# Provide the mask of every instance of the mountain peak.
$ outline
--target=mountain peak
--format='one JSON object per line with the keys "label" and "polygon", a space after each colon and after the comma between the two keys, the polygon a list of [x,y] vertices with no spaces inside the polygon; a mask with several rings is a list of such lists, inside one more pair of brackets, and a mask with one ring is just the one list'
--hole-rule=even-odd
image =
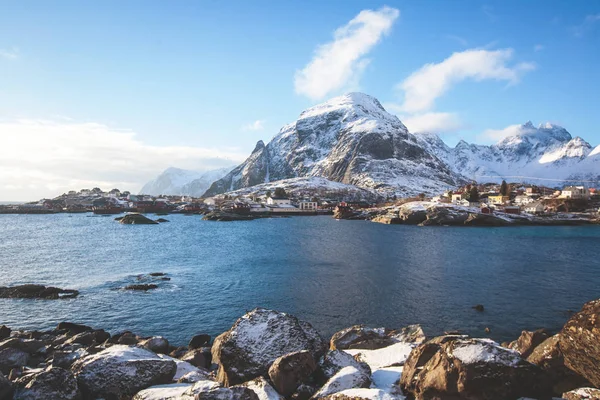
{"label": "mountain peak", "polygon": [[264,142],[261,140],[259,140],[256,144],[256,145],[253,151],[252,150],[252,154],[256,153],[258,151],[262,150],[265,146]]}
{"label": "mountain peak", "polygon": [[379,101],[375,97],[359,92],[351,92],[328,100],[325,102],[309,108],[301,113],[300,119],[307,118],[336,111],[359,111],[365,114],[373,114],[379,116],[387,113]]}

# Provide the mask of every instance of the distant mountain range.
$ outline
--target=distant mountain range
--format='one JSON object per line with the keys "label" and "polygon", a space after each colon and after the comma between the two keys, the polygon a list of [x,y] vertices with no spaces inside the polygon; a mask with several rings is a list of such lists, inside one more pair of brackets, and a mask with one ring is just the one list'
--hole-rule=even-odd
{"label": "distant mountain range", "polygon": [[[435,194],[474,180],[479,182],[520,181],[562,187],[562,180],[572,183],[600,180],[600,145],[594,148],[580,137],[573,138],[565,128],[547,123],[535,128],[530,121],[515,129],[516,133],[491,146],[471,144],[461,141],[453,148],[446,145],[440,137],[432,133],[410,133],[398,118],[385,110],[376,98],[361,93],[349,93],[305,110],[296,121],[284,126],[269,143],[259,141],[251,154],[243,163],[215,179],[202,194],[206,197],[272,182],[300,178],[320,178],[316,182],[322,186],[324,180],[350,185],[383,195],[412,196],[420,193]],[[192,179],[183,173],[166,173],[176,169],[170,169],[141,189],[170,188],[193,188],[195,196],[203,185],[191,185],[201,177]],[[304,179],[303,186],[310,185],[311,179]]]}
{"label": "distant mountain range", "polygon": [[223,177],[233,169],[233,166],[218,169],[200,172],[187,170],[171,167],[162,172],[159,176],[145,184],[140,191],[140,194],[157,195],[187,195],[195,197],[200,197],[210,186],[215,181]]}

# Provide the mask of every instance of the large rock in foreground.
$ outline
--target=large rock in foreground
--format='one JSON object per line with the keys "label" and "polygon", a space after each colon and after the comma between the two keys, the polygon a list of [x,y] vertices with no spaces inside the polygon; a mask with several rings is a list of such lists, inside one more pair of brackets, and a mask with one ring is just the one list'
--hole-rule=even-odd
{"label": "large rock in foreground", "polygon": [[326,349],[326,344],[316,330],[308,323],[288,314],[275,311],[257,308],[237,320],[230,330],[222,334],[215,339],[212,349],[213,361],[219,365],[217,377],[222,384],[229,386],[245,382],[259,376],[266,376],[269,368],[276,359],[286,354],[304,350],[310,352],[314,359],[319,359]]}
{"label": "large rock in foreground", "polygon": [[14,400],[37,400],[50,399],[73,400],[79,400],[81,396],[76,379],[70,371],[56,367],[49,367],[41,372],[19,378],[16,382],[17,388],[14,395]]}
{"label": "large rock in foreground", "polygon": [[78,296],[79,292],[77,290],[63,289],[34,284],[25,284],[27,285],[22,285],[10,287],[0,287],[0,298],[16,298],[39,299],[57,299],[72,298]]}
{"label": "large rock in foreground", "polygon": [[550,385],[541,369],[523,360],[517,352],[501,347],[493,341],[485,339],[469,339],[461,337],[451,336],[434,339],[417,347],[410,355],[405,364],[400,383],[404,393],[412,393],[416,399],[470,399],[515,399],[521,397],[531,397],[542,400],[551,397]]}
{"label": "large rock in foreground", "polygon": [[115,345],[96,354],[88,356],[75,362],[72,367],[80,388],[84,395],[91,398],[106,398],[110,399],[131,396],[141,390],[154,385],[170,383],[176,372],[176,363],[170,360],[161,358],[155,354],[145,349],[123,345]]}
{"label": "large rock in foreground", "polygon": [[600,399],[600,389],[585,387],[583,388],[579,388],[565,393],[561,396],[566,400],[596,400]]}
{"label": "large rock in foreground", "polygon": [[576,314],[566,323],[561,332],[559,345],[564,357],[565,365],[579,374],[586,378],[595,386],[600,387],[600,300],[595,300],[585,304],[580,312]]}

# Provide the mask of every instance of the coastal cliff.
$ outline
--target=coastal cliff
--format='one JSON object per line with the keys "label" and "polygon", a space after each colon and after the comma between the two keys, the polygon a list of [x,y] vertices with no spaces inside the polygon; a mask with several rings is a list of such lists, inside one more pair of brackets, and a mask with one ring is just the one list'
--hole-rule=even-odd
{"label": "coastal cliff", "polygon": [[55,399],[78,400],[97,399],[170,400],[209,399],[270,400],[365,399],[390,400],[413,399],[516,399],[520,398],[549,399],[559,396],[568,399],[598,399],[600,383],[600,300],[589,302],[568,321],[560,332],[552,335],[542,329],[534,332],[524,331],[514,342],[499,344],[489,339],[473,338],[455,333],[428,338],[418,324],[398,329],[376,328],[357,325],[338,331],[327,341],[308,323],[286,313],[259,308],[246,313],[226,332],[218,336],[211,345],[209,335],[197,335],[185,346],[176,347],[160,336],[142,338],[128,331],[113,335],[103,330],[68,322],[61,323],[51,331],[14,331],[4,326],[0,327],[0,399]]}

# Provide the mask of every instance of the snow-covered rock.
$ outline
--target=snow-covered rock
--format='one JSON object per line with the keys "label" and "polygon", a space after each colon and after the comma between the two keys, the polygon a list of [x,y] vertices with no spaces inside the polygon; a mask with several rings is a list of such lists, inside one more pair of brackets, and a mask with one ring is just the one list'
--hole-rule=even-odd
{"label": "snow-covered rock", "polygon": [[482,398],[493,398],[504,399],[524,397],[541,398],[551,398],[552,389],[548,378],[540,368],[523,360],[518,352],[504,348],[489,339],[473,339],[455,336],[438,337],[418,346],[410,354],[404,365],[400,385],[405,395],[410,393],[416,398],[454,398],[459,399]]}
{"label": "snow-covered rock", "polygon": [[363,370],[352,366],[349,366],[342,369],[332,377],[314,394],[313,398],[316,399],[324,397],[347,389],[362,388],[367,388],[370,386],[371,382],[370,376]]}
{"label": "snow-covered rock", "polygon": [[252,390],[244,386],[223,387],[213,381],[199,381],[187,389],[181,396],[181,400],[203,399],[204,400],[258,400],[257,394]]}
{"label": "snow-covered rock", "polygon": [[342,350],[329,350],[320,361],[319,365],[324,378],[329,379],[342,369],[349,366],[352,366],[358,369],[363,369],[367,375],[371,373],[370,367],[367,364],[359,362],[350,354]]}
{"label": "snow-covered rock", "polygon": [[157,354],[162,359],[169,360],[175,362],[176,366],[176,372],[173,377],[173,381],[177,381],[186,375],[194,373],[204,377],[204,379],[207,379],[208,374],[204,371],[185,361],[168,356],[164,354]]}
{"label": "snow-covered rock", "polygon": [[344,351],[353,356],[358,360],[367,364],[373,370],[385,367],[396,366],[401,366],[405,363],[413,348],[417,346],[411,343],[399,342],[389,346],[375,350],[357,349],[349,349]]}
{"label": "snow-covered rock", "polygon": [[192,384],[167,384],[163,385],[158,385],[150,387],[139,392],[134,396],[132,400],[193,400],[193,397],[184,397],[185,392],[191,388]]}
{"label": "snow-covered rock", "polygon": [[34,400],[53,399],[78,400],[81,396],[76,379],[70,371],[57,367],[49,367],[40,372],[19,378],[16,382],[16,388],[13,399],[18,400]]}
{"label": "snow-covered rock", "polygon": [[159,176],[145,184],[140,191],[140,194],[155,195],[189,195],[194,197],[198,197],[204,193],[210,186],[215,181],[221,178],[231,171],[232,167],[228,167],[205,171],[193,171],[171,167],[163,171]]}
{"label": "snow-covered rock", "polygon": [[72,366],[72,370],[76,377],[81,391],[88,397],[106,397],[111,398],[115,397],[132,396],[139,391],[153,385],[164,384],[171,382],[176,372],[177,368],[175,361],[161,358],[151,351],[142,348],[124,345],[115,345],[96,354],[90,355],[76,361]]}
{"label": "snow-covered rock", "polygon": [[374,388],[367,389],[366,387],[361,389],[351,389],[345,390],[338,392],[326,397],[326,399],[331,400],[403,400],[407,398],[399,394],[395,394],[387,392],[386,391]]}
{"label": "snow-covered rock", "polygon": [[217,363],[219,367],[217,377],[220,382],[227,386],[245,382],[258,376],[266,376],[269,368],[276,359],[286,354],[298,351],[308,350],[316,360],[324,353],[326,347],[325,343],[319,334],[309,323],[302,321],[291,315],[276,311],[257,308],[238,319],[231,329],[216,338],[212,348],[213,362]]}
{"label": "snow-covered rock", "polygon": [[255,392],[259,399],[260,400],[284,400],[284,397],[279,394],[269,383],[264,377],[259,377],[244,383],[240,385],[246,387]]}

